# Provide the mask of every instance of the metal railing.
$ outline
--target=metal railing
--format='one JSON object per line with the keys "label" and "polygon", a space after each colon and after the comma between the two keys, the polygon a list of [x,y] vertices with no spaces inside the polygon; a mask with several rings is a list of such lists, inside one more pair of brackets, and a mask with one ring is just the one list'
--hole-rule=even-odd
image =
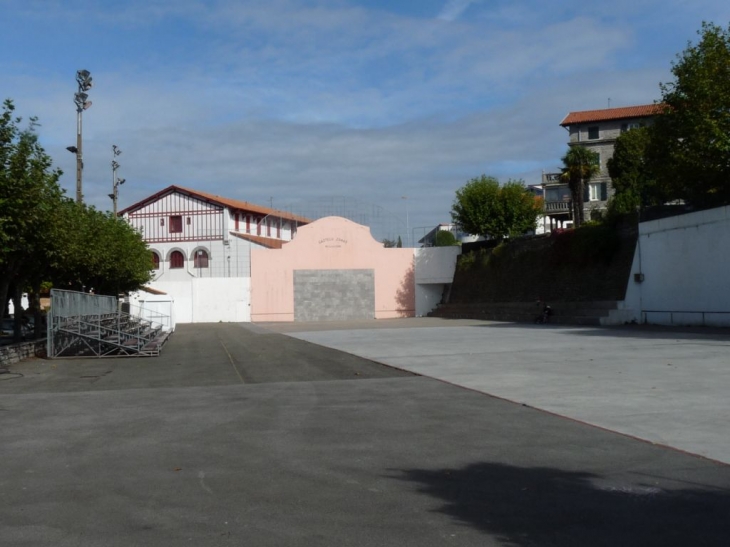
{"label": "metal railing", "polygon": [[[642,323],[653,323],[686,326],[726,326],[730,321],[730,312],[726,311],[681,310],[641,310],[641,319]],[[664,320],[668,318],[668,323]]]}
{"label": "metal railing", "polygon": [[569,201],[547,201],[544,203],[545,211],[549,213],[554,212],[570,212],[572,203]]}

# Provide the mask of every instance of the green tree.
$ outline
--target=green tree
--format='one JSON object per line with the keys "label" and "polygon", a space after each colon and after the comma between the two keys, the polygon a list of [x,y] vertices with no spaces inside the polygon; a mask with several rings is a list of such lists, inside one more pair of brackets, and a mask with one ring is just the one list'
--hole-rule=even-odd
{"label": "green tree", "polygon": [[402,248],[403,246],[401,236],[399,235],[397,240],[396,247],[398,248]]}
{"label": "green tree", "polygon": [[569,185],[573,210],[573,219],[574,227],[579,227],[584,221],[584,192],[587,182],[594,176],[600,172],[599,157],[597,153],[582,146],[572,146],[568,151],[561,159],[563,165],[561,179]]}
{"label": "green tree", "polygon": [[662,188],[657,185],[656,177],[646,159],[646,155],[650,142],[650,129],[646,127],[640,127],[621,134],[616,141],[612,158],[607,161],[608,172],[611,178],[614,194],[609,203],[609,208],[613,213],[624,214],[634,212],[640,207],[663,204],[668,199]]}
{"label": "green tree", "polygon": [[699,34],[701,40],[694,46],[691,42],[672,65],[673,82],[661,84],[662,101],[667,107],[651,127],[651,140],[647,156],[657,177],[670,199],[681,199],[699,206],[716,206],[730,203],[730,26],[725,29],[710,23],[703,23]]}
{"label": "green tree", "polygon": [[59,228],[65,235],[59,248],[59,255],[64,258],[54,263],[54,269],[50,274],[53,280],[61,286],[69,286],[79,289],[83,286],[94,289],[97,294],[116,295],[138,289],[151,279],[152,259],[148,248],[141,235],[122,219],[115,218],[110,214],[67,200],[58,216]]}
{"label": "green tree", "polygon": [[438,230],[435,235],[434,242],[434,246],[436,247],[453,246],[458,245],[458,241],[452,232],[448,230]]}
{"label": "green tree", "polygon": [[383,246],[386,248],[395,248],[397,244],[396,240],[391,240],[386,238],[382,240]]}
{"label": "green tree", "polygon": [[[32,117],[27,128],[21,129],[22,118],[14,116],[14,106],[11,100],[5,100],[0,118],[0,299],[2,305],[1,316],[4,312],[10,287],[18,308],[20,294],[29,287],[32,292],[40,289],[41,276],[46,265],[49,251],[54,244],[45,228],[48,219],[61,201],[63,193],[57,183],[62,171],[52,168],[52,161],[40,145],[35,130],[37,126],[36,119]],[[16,335],[19,335],[19,316],[16,325]]]}
{"label": "green tree", "polygon": [[456,191],[456,198],[452,205],[451,215],[454,222],[465,232],[490,238],[501,239],[508,236],[518,236],[534,229],[538,217],[542,212],[541,204],[525,187],[522,180],[510,180],[501,187],[496,178],[483,175],[467,182],[465,186]]}
{"label": "green tree", "polygon": [[[11,100],[5,100],[0,117],[0,316],[5,313],[9,292],[16,301],[17,310],[21,292],[29,291],[29,300],[37,305],[41,284],[49,281],[61,288],[78,288],[82,285],[98,287],[98,292],[114,295],[136,289],[150,279],[152,264],[150,252],[139,234],[124,221],[76,203],[65,197],[58,183],[62,171],[52,168],[52,161],[39,144],[36,119],[31,117],[27,128],[21,128],[22,118],[14,116],[14,106]],[[16,335],[20,334],[20,314],[17,314]]]}

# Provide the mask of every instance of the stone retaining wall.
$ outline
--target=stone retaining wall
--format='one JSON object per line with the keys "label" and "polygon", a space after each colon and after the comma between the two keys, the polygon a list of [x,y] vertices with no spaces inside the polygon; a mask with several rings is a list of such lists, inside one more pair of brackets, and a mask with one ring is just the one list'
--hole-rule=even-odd
{"label": "stone retaining wall", "polygon": [[30,357],[36,357],[45,356],[46,352],[46,339],[19,343],[0,347],[0,367],[11,365]]}

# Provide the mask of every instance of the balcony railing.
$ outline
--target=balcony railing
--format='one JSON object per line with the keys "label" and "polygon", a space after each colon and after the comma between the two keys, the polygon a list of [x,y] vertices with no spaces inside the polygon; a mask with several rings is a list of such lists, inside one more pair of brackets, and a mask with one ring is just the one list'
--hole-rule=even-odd
{"label": "balcony railing", "polygon": [[547,213],[570,212],[571,210],[571,201],[545,201],[545,210]]}

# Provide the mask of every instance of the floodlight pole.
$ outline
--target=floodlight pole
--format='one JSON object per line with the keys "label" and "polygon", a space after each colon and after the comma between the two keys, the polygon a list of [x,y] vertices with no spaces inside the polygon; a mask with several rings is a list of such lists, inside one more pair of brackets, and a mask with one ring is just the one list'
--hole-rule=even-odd
{"label": "floodlight pole", "polygon": [[76,202],[80,204],[83,202],[82,183],[83,162],[82,143],[82,115],[83,111],[91,106],[91,102],[87,101],[88,96],[85,92],[89,90],[92,86],[92,79],[89,70],[77,70],[76,79],[78,86],[78,91],[74,97],[77,113],[77,135],[75,151],[76,155]]}
{"label": "floodlight pole", "polygon": [[82,144],[82,109],[77,109],[77,125],[76,154],[76,202],[81,204],[83,200],[82,189],[82,173],[83,167]]}
{"label": "floodlight pole", "polygon": [[113,215],[116,219],[117,215],[118,191],[118,186],[124,183],[126,179],[119,179],[116,174],[118,169],[120,165],[115,158],[123,152],[115,145],[112,145],[113,158],[111,163],[112,169],[112,185],[113,193],[109,195],[113,202]]}

